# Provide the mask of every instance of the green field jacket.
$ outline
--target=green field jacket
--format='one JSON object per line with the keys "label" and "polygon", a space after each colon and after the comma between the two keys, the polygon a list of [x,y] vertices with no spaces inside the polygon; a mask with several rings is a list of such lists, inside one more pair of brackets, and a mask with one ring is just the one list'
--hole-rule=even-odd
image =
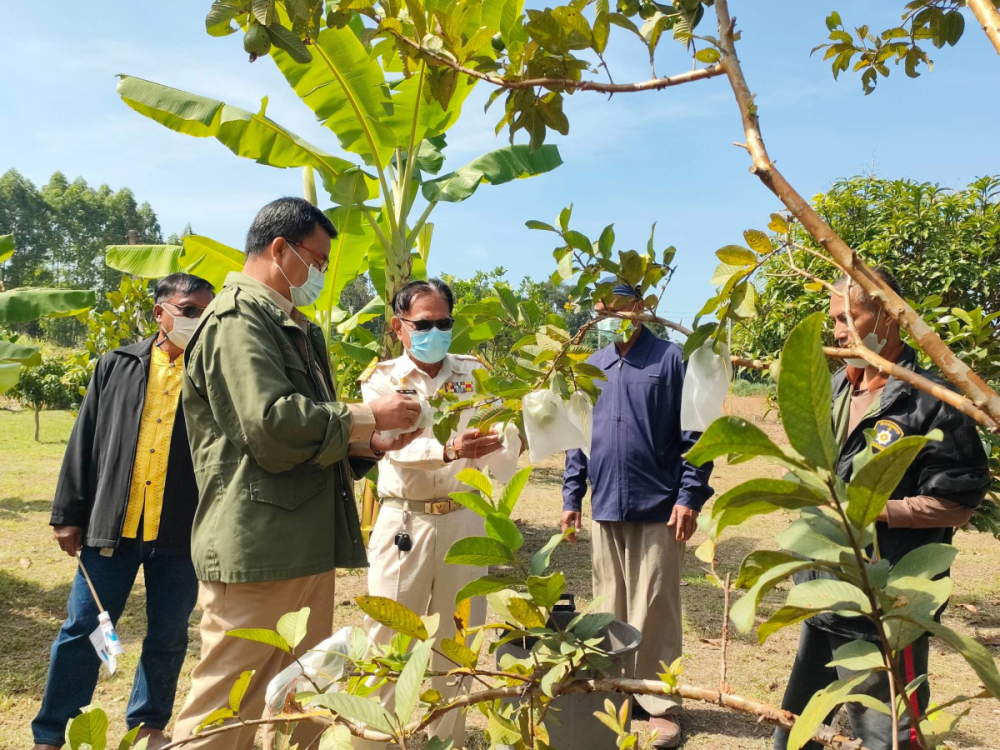
{"label": "green field jacket", "polygon": [[192,557],[199,580],[232,583],[284,580],[326,572],[336,567],[362,567],[367,565],[352,483],[374,468],[374,460],[348,457],[353,439],[366,446],[375,424],[357,406],[336,402],[325,341],[320,329],[311,323],[302,327],[276,303],[267,287],[246,275],[232,273],[217,298],[207,308],[185,354],[183,405],[200,498],[192,532]]}

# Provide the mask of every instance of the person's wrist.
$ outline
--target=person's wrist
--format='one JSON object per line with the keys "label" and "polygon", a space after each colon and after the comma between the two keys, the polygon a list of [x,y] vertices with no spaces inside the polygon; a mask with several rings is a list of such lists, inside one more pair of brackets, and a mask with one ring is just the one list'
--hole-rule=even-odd
{"label": "person's wrist", "polygon": [[369,448],[370,450],[376,458],[380,459],[385,456],[385,451],[376,446],[378,440],[380,443],[379,433],[376,432],[372,434],[369,443]]}
{"label": "person's wrist", "polygon": [[447,463],[451,463],[459,458],[455,440],[451,438],[445,445],[443,449],[444,461]]}

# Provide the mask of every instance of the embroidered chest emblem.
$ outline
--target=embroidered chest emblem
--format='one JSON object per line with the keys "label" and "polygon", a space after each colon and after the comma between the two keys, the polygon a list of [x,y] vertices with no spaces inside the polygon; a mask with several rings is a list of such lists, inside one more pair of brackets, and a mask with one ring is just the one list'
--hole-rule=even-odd
{"label": "embroidered chest emblem", "polygon": [[872,446],[873,452],[880,452],[895,442],[903,436],[902,428],[896,423],[890,420],[879,420],[875,425],[875,440]]}
{"label": "embroidered chest emblem", "polygon": [[442,393],[457,394],[474,393],[474,384],[470,381],[466,381],[464,382],[449,382],[444,384],[441,389]]}

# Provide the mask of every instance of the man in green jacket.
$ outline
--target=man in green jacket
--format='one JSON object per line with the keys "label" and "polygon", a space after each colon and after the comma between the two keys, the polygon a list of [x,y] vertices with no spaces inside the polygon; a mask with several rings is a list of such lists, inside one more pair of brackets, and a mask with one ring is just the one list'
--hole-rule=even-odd
{"label": "man in green jacket", "polygon": [[[187,700],[178,718],[174,739],[187,738],[211,712],[228,705],[230,688],[244,670],[256,670],[241,706],[241,718],[257,718],[263,713],[267,683],[292,660],[287,654],[269,645],[224,635],[236,628],[275,628],[281,615],[308,607],[308,635],[295,649],[299,655],[332,634],[336,568],[367,566],[351,482],[364,476],[383,452],[405,446],[418,432],[389,440],[376,431],[412,428],[421,412],[418,403],[396,393],[365,405],[336,402],[324,334],[295,308],[313,304],[322,290],[335,228],[323,213],[303,199],[283,198],[266,205],[257,215],[247,235],[244,271],[230,274],[216,300],[206,309],[186,355],[183,404],[200,499],[192,533],[192,556],[199,583],[202,650]],[[191,748],[252,750],[256,727],[245,727],[189,744]],[[323,726],[305,722],[296,730],[292,741],[307,748]]]}

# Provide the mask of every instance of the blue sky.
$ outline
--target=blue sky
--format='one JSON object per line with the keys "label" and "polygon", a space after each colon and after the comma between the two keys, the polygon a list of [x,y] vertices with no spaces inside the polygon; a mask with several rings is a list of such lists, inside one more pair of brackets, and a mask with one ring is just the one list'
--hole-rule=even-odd
{"label": "blue sky", "polygon": [[[203,21],[210,0],[179,0],[169,3],[104,0],[100,12],[59,17],[47,3],[17,3],[8,8],[7,69],[0,83],[4,114],[0,119],[0,171],[14,167],[40,185],[57,169],[96,185],[128,186],[157,210],[165,235],[191,223],[197,232],[238,247],[256,210],[277,195],[302,193],[298,170],[276,170],[237,158],[213,139],[195,139],[173,133],[129,110],[115,94],[116,72],[135,75],[256,110],[266,94],[269,116],[326,150],[339,154],[335,136],[318,125],[268,59],[248,65],[237,35],[219,40],[205,35]],[[659,309],[687,322],[711,293],[709,282],[716,248],[741,241],[744,228],[763,228],[779,203],[748,172],[748,154],[730,144],[743,139],[738,113],[726,81],[720,78],[653,93],[616,95],[577,94],[566,101],[571,135],[555,138],[566,163],[552,174],[499,187],[483,186],[469,201],[437,207],[430,272],[468,275],[502,265],[514,284],[526,275],[544,279],[554,269],[552,236],[524,228],[525,219],[552,221],[562,206],[575,203],[574,227],[596,238],[605,224],[615,222],[619,249],[644,248],[651,222],[657,221],[657,248],[676,245],[678,270]],[[978,175],[1000,172],[994,137],[1000,116],[1000,61],[970,17],[959,47],[932,51],[936,70],[910,81],[899,67],[867,98],[854,74],[833,82],[828,65],[808,52],[825,37],[824,15],[835,6],[848,26],[867,22],[877,31],[897,24],[903,2],[730,0],[744,37],[738,49],[760,110],[763,132],[772,157],[797,189],[808,197],[827,188],[834,180],[876,165],[881,174],[962,186]],[[466,103],[463,118],[449,133],[448,165],[454,168],[507,141],[492,134],[503,100],[483,114],[488,89],[482,84]],[[633,37],[613,27],[608,60],[616,82],[649,78],[644,50]],[[682,72],[691,65],[678,44],[664,38],[656,73]]]}

